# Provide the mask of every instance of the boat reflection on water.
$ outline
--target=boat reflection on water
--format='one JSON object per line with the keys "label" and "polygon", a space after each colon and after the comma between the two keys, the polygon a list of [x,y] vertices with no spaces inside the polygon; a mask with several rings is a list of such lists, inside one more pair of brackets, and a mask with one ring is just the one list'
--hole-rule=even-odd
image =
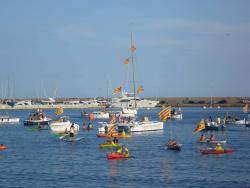
{"label": "boat reflection on water", "polygon": [[164,158],[163,157],[162,164],[162,174],[161,172],[162,176],[162,180],[163,179],[168,182],[172,179],[172,174],[171,172],[172,168],[171,163],[168,159]]}

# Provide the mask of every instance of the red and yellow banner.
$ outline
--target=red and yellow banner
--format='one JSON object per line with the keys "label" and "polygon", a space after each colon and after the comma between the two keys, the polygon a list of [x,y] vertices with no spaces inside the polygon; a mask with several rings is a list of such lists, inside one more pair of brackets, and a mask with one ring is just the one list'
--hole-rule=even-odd
{"label": "red and yellow banner", "polygon": [[171,118],[171,106],[169,106],[165,108],[160,112],[159,111],[159,115],[158,113],[160,119],[163,121],[165,121],[170,118]]}

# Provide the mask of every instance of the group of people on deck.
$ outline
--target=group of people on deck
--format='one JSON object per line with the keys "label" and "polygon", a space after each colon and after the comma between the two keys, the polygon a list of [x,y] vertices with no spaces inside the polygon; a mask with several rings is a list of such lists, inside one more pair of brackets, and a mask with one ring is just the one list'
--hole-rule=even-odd
{"label": "group of people on deck", "polygon": [[212,133],[208,139],[207,139],[205,134],[202,134],[199,140],[200,141],[202,142],[207,141],[216,141],[216,139],[214,135]]}

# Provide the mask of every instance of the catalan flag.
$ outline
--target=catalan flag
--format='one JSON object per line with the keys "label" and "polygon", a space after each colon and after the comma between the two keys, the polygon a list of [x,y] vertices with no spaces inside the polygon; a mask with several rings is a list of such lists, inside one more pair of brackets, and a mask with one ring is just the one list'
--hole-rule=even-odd
{"label": "catalan flag", "polygon": [[245,104],[243,107],[243,111],[244,113],[248,113],[248,104]]}
{"label": "catalan flag", "polygon": [[139,86],[137,90],[137,94],[139,94],[143,92],[144,90],[142,86]]}
{"label": "catalan flag", "polygon": [[203,130],[204,128],[205,130],[205,123],[203,118],[199,123],[196,128],[193,132],[193,134],[195,134]]}
{"label": "catalan flag", "polygon": [[108,123],[112,124],[116,123],[116,116],[114,115],[112,115],[110,119],[110,122]]}
{"label": "catalan flag", "polygon": [[130,50],[133,54],[136,50],[136,48],[133,44],[130,49]]}
{"label": "catalan flag", "polygon": [[116,87],[114,90],[114,94],[115,92],[116,94],[121,92],[121,85],[120,87]]}
{"label": "catalan flag", "polygon": [[63,112],[63,108],[61,107],[57,107],[55,113],[57,115],[61,115]]}
{"label": "catalan flag", "polygon": [[167,107],[160,112],[158,113],[160,114],[158,114],[161,120],[164,121],[165,121],[171,117],[171,106],[169,106]]}
{"label": "catalan flag", "polygon": [[125,65],[129,64],[129,58],[127,58],[124,60],[124,64],[127,64]]}

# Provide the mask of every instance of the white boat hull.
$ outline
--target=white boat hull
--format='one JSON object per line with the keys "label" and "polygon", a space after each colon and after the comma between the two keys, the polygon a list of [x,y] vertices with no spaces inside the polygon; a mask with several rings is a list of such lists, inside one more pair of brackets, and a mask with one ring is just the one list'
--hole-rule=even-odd
{"label": "white boat hull", "polygon": [[178,114],[175,114],[171,115],[171,118],[177,120],[182,120],[182,113]]}
{"label": "white boat hull", "polygon": [[20,119],[21,118],[1,118],[0,116],[0,124],[10,124],[19,123]]}
{"label": "white boat hull", "polygon": [[[72,124],[70,121],[65,121],[67,122],[53,122],[49,125],[52,132],[54,133],[61,134],[66,133],[70,131],[70,128]],[[77,133],[79,132],[79,125],[74,123],[74,132]]]}
{"label": "white boat hull", "polygon": [[163,124],[163,122],[153,121],[148,121],[146,122],[138,122],[127,124],[119,124],[119,126],[129,126],[130,128],[130,132],[140,132],[153,131],[162,130],[164,129]]}
{"label": "white boat hull", "polygon": [[240,120],[233,122],[237,125],[245,125],[246,124],[246,120],[244,118],[243,120]]}
{"label": "white boat hull", "polygon": [[94,118],[95,119],[109,119],[109,113],[107,112],[93,112]]}

